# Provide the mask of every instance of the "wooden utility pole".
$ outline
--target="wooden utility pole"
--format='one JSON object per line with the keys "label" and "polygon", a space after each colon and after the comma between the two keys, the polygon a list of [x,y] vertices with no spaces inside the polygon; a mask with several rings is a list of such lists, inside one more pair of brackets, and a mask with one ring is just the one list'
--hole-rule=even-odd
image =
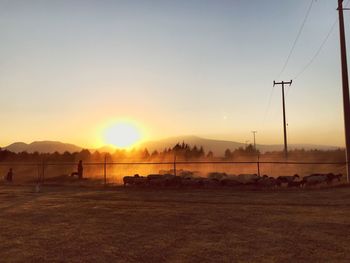
{"label": "wooden utility pole", "polygon": [[176,165],[176,153],[174,153],[174,159],[173,166],[174,172],[174,176],[177,176],[176,168],[177,170]]}
{"label": "wooden utility pole", "polygon": [[107,184],[107,154],[105,154],[104,159],[104,186],[108,185]]}
{"label": "wooden utility pole", "polygon": [[344,27],[344,23],[343,10],[345,10],[343,7],[343,0],[338,0],[338,4],[339,22],[340,39],[341,57],[342,81],[343,101],[344,121],[345,131],[346,153],[346,164],[347,178],[348,184],[350,181],[350,110],[349,91],[348,74],[346,48],[345,32]]}
{"label": "wooden utility pole", "polygon": [[286,84],[290,86],[292,84],[292,80],[291,80],[287,82],[284,81],[280,82],[273,82],[273,86],[277,85],[281,85],[282,87],[282,94],[283,112],[283,119],[284,137],[284,150],[286,160],[288,157],[287,138],[286,119],[285,112],[285,97],[284,88]]}
{"label": "wooden utility pole", "polygon": [[256,150],[256,135],[257,131],[252,131],[253,135],[254,147],[255,152]]}

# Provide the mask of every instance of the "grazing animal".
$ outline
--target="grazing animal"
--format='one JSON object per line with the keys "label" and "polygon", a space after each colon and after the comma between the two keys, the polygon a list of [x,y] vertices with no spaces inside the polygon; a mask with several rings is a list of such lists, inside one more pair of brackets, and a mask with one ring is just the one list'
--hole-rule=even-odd
{"label": "grazing animal", "polygon": [[215,178],[202,178],[202,185],[205,187],[209,187],[207,188],[219,186],[220,184],[220,180]]}
{"label": "grazing animal", "polygon": [[147,178],[146,178],[142,176],[138,176],[140,175],[136,174],[133,176],[127,176],[123,177],[123,180],[124,186],[129,185],[146,185],[147,183]]}
{"label": "grazing animal", "polygon": [[225,178],[220,181],[221,185],[226,186],[231,186],[229,187],[236,186],[244,184],[243,183],[234,178]]}
{"label": "grazing animal", "polygon": [[181,185],[187,187],[195,187],[200,186],[202,185],[202,181],[201,178],[195,178],[187,177],[183,177],[185,178],[181,178]]}
{"label": "grazing animal", "polygon": [[220,179],[227,178],[228,175],[226,173],[212,172],[208,174],[208,178],[213,179],[222,180]]}
{"label": "grazing animal", "polygon": [[335,175],[332,173],[328,173],[330,174],[312,174],[303,178],[302,183],[303,186],[311,186],[323,183],[331,184],[335,179],[339,181],[342,176],[342,174],[339,174]]}
{"label": "grazing animal", "polygon": [[299,175],[296,174],[292,176],[281,176],[277,177],[276,182],[278,186],[281,186],[283,184],[287,184],[287,185],[292,182],[294,182],[300,178]]}
{"label": "grazing animal", "polygon": [[260,178],[260,179],[256,181],[256,185],[258,186],[267,187],[272,187],[276,186],[277,182],[277,180],[276,179],[272,177],[267,177],[269,176],[265,175],[264,176]]}
{"label": "grazing animal", "polygon": [[332,173],[328,173],[330,174],[327,174],[329,182],[330,185],[335,179],[339,181],[337,182],[340,182],[342,175],[343,174],[338,174],[336,175]]}
{"label": "grazing animal", "polygon": [[181,177],[193,177],[197,174],[199,173],[195,171],[190,171],[179,169],[181,170],[177,171],[177,175]]}
{"label": "grazing animal", "polygon": [[256,174],[240,174],[237,176],[237,180],[242,183],[245,184],[255,184],[261,177]]}
{"label": "grazing animal", "polygon": [[146,178],[149,180],[160,179],[164,176],[161,174],[150,174],[146,176],[148,177]]}
{"label": "grazing animal", "polygon": [[288,182],[288,187],[301,187],[302,183],[302,181],[292,181]]}
{"label": "grazing animal", "polygon": [[330,177],[328,175],[324,174],[312,174],[308,176],[303,177],[302,182],[301,181],[302,186],[312,186],[323,183],[328,182]]}
{"label": "grazing animal", "polygon": [[181,178],[178,176],[177,176],[170,174],[166,174],[162,175],[158,174],[152,174],[147,176],[148,184],[151,186],[163,186],[161,187],[168,186],[179,186],[181,183]]}

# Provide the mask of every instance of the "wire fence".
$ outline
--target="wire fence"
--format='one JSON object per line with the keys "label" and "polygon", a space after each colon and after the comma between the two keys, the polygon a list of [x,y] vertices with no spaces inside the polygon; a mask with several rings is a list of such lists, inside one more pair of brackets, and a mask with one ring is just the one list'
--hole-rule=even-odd
{"label": "wire fence", "polygon": [[[266,175],[274,177],[282,175],[294,175],[305,176],[314,173],[325,173],[346,174],[346,162],[313,162],[291,161],[263,161],[259,160],[255,161],[176,161],[152,162],[137,162],[132,161],[128,162],[110,162],[106,160],[103,162],[83,162],[83,177],[92,183],[103,184],[122,184],[123,176],[131,176],[138,174],[141,176],[146,176],[150,174],[169,174],[180,175],[186,172],[190,172],[196,176],[206,177],[211,173],[224,173],[233,175],[244,174],[251,174]],[[15,183],[32,184],[61,183],[77,181],[70,175],[77,170],[77,162],[44,162],[0,162],[0,175],[3,175],[4,179],[9,169],[13,168],[13,179]]]}

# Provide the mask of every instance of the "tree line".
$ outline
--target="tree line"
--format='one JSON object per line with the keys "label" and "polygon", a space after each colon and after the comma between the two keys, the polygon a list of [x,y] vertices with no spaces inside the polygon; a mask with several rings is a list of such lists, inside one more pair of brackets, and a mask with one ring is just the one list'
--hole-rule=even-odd
{"label": "tree line", "polygon": [[[262,161],[284,160],[284,153],[280,151],[269,152],[261,153],[250,144],[246,146],[235,149],[226,149],[222,156],[217,156],[211,151],[206,152],[202,146],[191,146],[184,142],[175,144],[173,147],[166,148],[161,151],[155,150],[151,152],[147,149],[138,149],[126,150],[118,149],[111,153],[96,151],[92,152],[86,149],[72,153],[67,151],[63,153],[56,152],[52,153],[41,153],[37,152],[29,153],[25,151],[17,153],[4,149],[0,149],[0,162],[12,161],[25,162],[77,162],[79,159],[87,162],[103,162],[106,157],[108,161],[122,162],[123,161],[136,161],[151,162],[172,161],[175,157],[179,161],[203,160],[210,161],[256,161],[258,157]],[[289,160],[343,162],[345,159],[345,153],[344,149],[328,150],[329,151],[319,150],[307,150],[302,149],[289,151]]]}

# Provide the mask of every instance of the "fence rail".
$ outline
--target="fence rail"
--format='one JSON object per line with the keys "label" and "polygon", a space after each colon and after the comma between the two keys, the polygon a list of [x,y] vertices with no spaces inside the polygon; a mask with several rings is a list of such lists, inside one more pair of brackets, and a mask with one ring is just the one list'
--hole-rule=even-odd
{"label": "fence rail", "polygon": [[[334,165],[344,165],[348,162],[300,162],[294,161],[290,162],[276,161],[178,161],[174,162],[168,161],[170,162],[84,162],[84,165],[105,165],[103,164],[112,165],[155,165],[172,164],[176,163],[177,164],[254,164],[258,163],[263,164],[293,164],[317,165],[317,164],[321,165],[325,164]],[[0,166],[17,165],[21,165],[34,166],[43,165],[43,162],[37,162],[33,163],[27,162],[0,162]],[[77,162],[44,162],[44,165],[76,165],[79,163]]]}
{"label": "fence rail", "polygon": [[[312,162],[300,161],[265,161],[260,159],[252,161],[182,161],[174,159],[173,161],[157,161],[153,162],[145,161],[127,161],[121,162],[109,161],[105,158],[103,162],[84,162],[84,177],[88,177],[101,179],[104,184],[121,182],[122,175],[125,175],[158,173],[162,168],[175,174],[183,170],[187,170],[198,171],[203,174],[210,172],[225,172],[233,174],[238,173],[246,173],[267,174],[272,175],[298,173],[305,174],[313,172],[328,172],[345,173],[345,168],[346,162],[328,162],[316,161]],[[20,178],[31,178],[32,182],[39,182],[44,183],[45,180],[56,175],[69,174],[76,170],[77,162],[57,162],[45,160],[41,162],[22,162],[14,161],[0,162],[0,173],[5,173],[7,168],[14,168],[16,174],[21,174]]]}

